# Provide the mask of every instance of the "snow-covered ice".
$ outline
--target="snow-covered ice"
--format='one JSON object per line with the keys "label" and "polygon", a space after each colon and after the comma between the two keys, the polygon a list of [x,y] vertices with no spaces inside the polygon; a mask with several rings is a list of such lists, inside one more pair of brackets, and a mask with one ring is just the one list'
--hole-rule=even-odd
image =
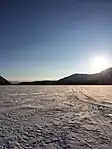
{"label": "snow-covered ice", "polygon": [[0,149],[112,149],[112,86],[0,86]]}

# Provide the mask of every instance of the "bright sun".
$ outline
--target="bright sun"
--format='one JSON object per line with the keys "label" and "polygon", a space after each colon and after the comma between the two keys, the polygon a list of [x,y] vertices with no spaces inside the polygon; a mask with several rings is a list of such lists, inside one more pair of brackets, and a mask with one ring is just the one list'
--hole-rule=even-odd
{"label": "bright sun", "polygon": [[91,66],[91,70],[94,74],[95,73],[99,72],[109,67],[109,65],[108,60],[104,57],[96,57],[92,60],[91,64],[90,68]]}

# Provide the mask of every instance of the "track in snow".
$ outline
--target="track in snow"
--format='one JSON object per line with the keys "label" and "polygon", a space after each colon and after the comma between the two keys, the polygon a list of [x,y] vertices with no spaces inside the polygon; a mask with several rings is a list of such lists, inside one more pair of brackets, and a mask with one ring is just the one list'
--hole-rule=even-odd
{"label": "track in snow", "polygon": [[0,149],[13,149],[11,148],[20,149],[80,149],[111,149],[112,143],[112,86],[0,86]]}

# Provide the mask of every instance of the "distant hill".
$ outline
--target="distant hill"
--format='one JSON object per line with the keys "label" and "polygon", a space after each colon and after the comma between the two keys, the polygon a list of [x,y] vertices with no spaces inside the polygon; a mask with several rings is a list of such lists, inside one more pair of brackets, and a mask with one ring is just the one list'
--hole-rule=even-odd
{"label": "distant hill", "polygon": [[17,84],[19,85],[56,85],[57,83],[57,81],[55,81],[43,80],[44,81],[40,81],[26,82],[21,82]]}
{"label": "distant hill", "polygon": [[21,82],[16,85],[112,85],[112,67],[110,68],[109,68],[105,70],[100,72],[101,73],[91,74],[74,74],[67,77],[63,78],[59,80],[53,81],[46,80],[42,81],[24,82]]}
{"label": "distant hill", "polygon": [[1,76],[0,77],[0,85],[10,85],[11,83]]}
{"label": "distant hill", "polygon": [[10,80],[10,83],[13,84],[17,84],[21,82],[22,81],[14,81]]}
{"label": "distant hill", "polygon": [[104,85],[102,84],[107,85],[105,84],[110,85],[112,85],[112,68],[109,68],[105,70],[100,72],[101,73],[91,74],[74,74],[70,76],[63,78],[59,80],[58,79],[58,84],[61,85],[75,85],[73,84],[80,85],[80,84],[84,85],[82,84],[87,85]]}

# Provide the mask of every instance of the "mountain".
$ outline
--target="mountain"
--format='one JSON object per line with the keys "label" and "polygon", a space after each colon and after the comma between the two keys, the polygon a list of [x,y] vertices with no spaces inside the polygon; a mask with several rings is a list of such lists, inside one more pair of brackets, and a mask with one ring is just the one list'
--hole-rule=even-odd
{"label": "mountain", "polygon": [[105,70],[100,72],[101,73],[91,74],[74,74],[67,77],[63,78],[59,80],[53,81],[45,80],[41,81],[25,82],[21,82],[16,84],[19,85],[112,85],[112,68],[109,68]]}
{"label": "mountain", "polygon": [[79,85],[81,84],[84,85],[82,84],[87,85],[104,85],[102,84],[107,85],[112,85],[112,67],[110,68],[109,68],[105,70],[100,72],[101,73],[91,74],[74,74],[70,76],[63,78],[59,80],[58,79],[58,84],[61,85],[76,85],[74,84]]}
{"label": "mountain", "polygon": [[10,83],[13,84],[17,84],[21,82],[22,81],[14,81],[10,80]]}
{"label": "mountain", "polygon": [[57,83],[57,81],[55,81],[43,80],[44,81],[40,81],[26,82],[21,82],[17,84],[19,85],[56,85]]}
{"label": "mountain", "polygon": [[10,85],[11,83],[1,76],[0,77],[0,85]]}

